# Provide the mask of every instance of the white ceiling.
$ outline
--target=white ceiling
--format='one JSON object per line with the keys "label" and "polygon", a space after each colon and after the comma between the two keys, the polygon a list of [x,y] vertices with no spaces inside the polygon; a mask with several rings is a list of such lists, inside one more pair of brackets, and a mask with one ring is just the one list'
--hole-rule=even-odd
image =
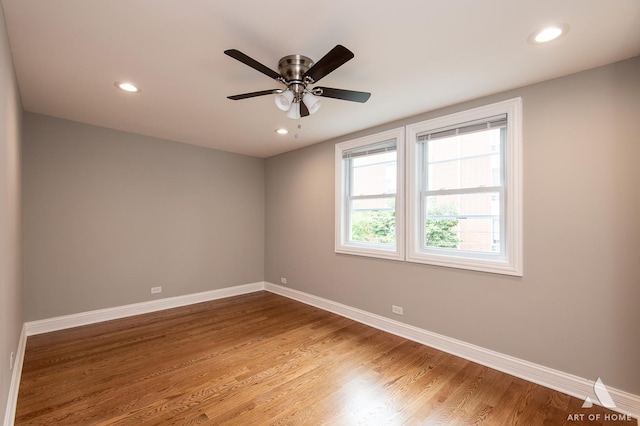
{"label": "white ceiling", "polygon": [[[24,110],[136,133],[260,157],[266,157],[423,112],[640,55],[640,0],[379,0],[326,0],[309,4],[286,1],[244,0],[2,0]],[[317,60],[339,43],[353,51],[356,57],[323,79],[320,85],[373,93],[369,102],[362,104],[325,98],[319,112],[302,120],[298,138],[294,137],[297,121],[288,119],[275,107],[273,95],[232,102],[225,96],[280,87],[275,81],[222,53],[233,47],[275,70],[280,57],[290,54],[302,54]],[[533,31],[552,23],[569,23],[570,33],[551,44],[537,47],[526,42]],[[139,94],[126,94],[114,88],[115,81],[133,81],[143,89]],[[286,137],[275,134],[274,130],[283,126],[291,131]]]}

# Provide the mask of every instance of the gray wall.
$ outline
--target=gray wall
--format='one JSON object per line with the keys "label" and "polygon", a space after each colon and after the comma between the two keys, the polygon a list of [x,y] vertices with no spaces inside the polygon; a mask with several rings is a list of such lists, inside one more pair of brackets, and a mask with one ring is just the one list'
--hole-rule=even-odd
{"label": "gray wall", "polygon": [[[23,145],[23,198],[24,320],[28,321],[262,281],[264,272],[264,160],[29,113],[25,113]],[[150,287],[162,286],[162,294],[150,294]]]}
{"label": "gray wall", "polygon": [[7,36],[3,9],[0,4],[0,417],[4,416],[12,372],[8,369],[11,352],[16,352],[22,325],[20,267],[20,140],[22,108]]}
{"label": "gray wall", "polygon": [[[640,340],[637,328],[640,323],[640,190],[640,57],[630,60],[463,104],[270,158],[266,162],[266,243],[265,280],[276,283],[286,276],[287,286],[428,330],[592,380],[600,376],[606,385],[640,395]],[[334,145],[338,142],[480,105],[517,96],[523,97],[524,121],[524,277],[520,278],[345,255],[334,254]],[[404,317],[391,315],[391,304],[403,306]]]}

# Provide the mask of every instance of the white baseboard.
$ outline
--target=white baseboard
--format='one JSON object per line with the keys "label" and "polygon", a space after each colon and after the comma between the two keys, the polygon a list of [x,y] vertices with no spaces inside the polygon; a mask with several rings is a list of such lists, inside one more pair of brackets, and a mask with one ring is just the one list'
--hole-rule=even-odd
{"label": "white baseboard", "polygon": [[4,417],[3,426],[14,426],[14,421],[18,397],[19,387],[26,346],[27,335],[26,332],[26,327],[23,325],[21,334],[19,339],[17,351],[15,356],[12,374]]}
{"label": "white baseboard", "polygon": [[101,322],[116,319],[194,304],[264,290],[264,282],[247,284],[181,296],[167,298],[133,304],[91,311],[25,323],[26,332],[28,336]]}
{"label": "white baseboard", "polygon": [[[267,282],[258,282],[228,288],[99,310],[25,323],[21,336],[12,379],[4,426],[13,425],[20,378],[27,336],[141,314],[254,292],[264,290],[334,313],[370,326],[446,352],[477,363],[581,399],[588,397],[595,403],[599,401],[594,392],[594,381],[589,380],[454,339],[368,312],[296,290]],[[616,406],[615,411],[640,419],[640,397],[611,387],[606,387]]]}
{"label": "white baseboard", "polygon": [[[589,380],[510,356],[438,334],[329,300],[268,282],[264,284],[266,290],[339,315],[390,333],[443,351],[477,363],[578,398],[583,400],[588,396],[595,404],[599,401],[594,392],[594,381]],[[616,406],[615,411],[640,419],[640,396],[606,386],[608,391]]]}

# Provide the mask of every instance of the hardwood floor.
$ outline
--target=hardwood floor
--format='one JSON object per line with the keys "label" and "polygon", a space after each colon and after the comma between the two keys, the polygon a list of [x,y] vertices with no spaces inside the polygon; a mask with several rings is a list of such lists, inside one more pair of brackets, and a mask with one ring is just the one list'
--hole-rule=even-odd
{"label": "hardwood floor", "polygon": [[[637,422],[604,421],[605,414],[616,414],[600,407],[581,409],[582,401],[497,371],[268,292],[259,292],[180,308],[35,336],[28,338],[17,408],[15,425],[191,425],[195,424],[236,425],[417,425],[446,424],[524,425],[633,424]],[[569,420],[569,415],[584,413],[584,422]],[[589,414],[598,415],[599,421],[588,421]]]}

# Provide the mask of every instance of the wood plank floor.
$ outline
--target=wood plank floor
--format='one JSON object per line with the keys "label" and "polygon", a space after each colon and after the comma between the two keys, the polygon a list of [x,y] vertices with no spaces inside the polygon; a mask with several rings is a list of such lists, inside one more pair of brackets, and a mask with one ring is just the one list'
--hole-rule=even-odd
{"label": "wood plank floor", "polygon": [[[634,424],[638,422],[603,421],[606,414],[616,414],[600,407],[581,409],[582,401],[497,371],[268,292],[259,292],[170,310],[34,336],[28,338],[17,408],[16,425],[182,425],[202,424],[229,425],[420,425],[443,424],[525,425]],[[569,420],[569,414],[585,414],[583,422]],[[588,421],[588,414],[599,415],[599,421]]]}

